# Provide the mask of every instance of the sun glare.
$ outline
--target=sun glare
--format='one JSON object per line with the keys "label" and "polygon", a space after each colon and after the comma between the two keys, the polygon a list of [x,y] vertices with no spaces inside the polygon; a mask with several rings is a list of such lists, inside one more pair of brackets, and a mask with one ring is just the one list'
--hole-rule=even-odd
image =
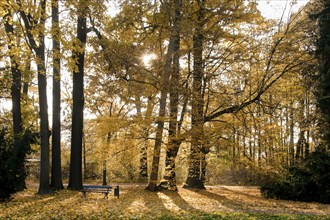
{"label": "sun glare", "polygon": [[150,67],[151,65],[151,61],[155,59],[156,59],[156,55],[152,53],[148,53],[150,54],[146,54],[142,56],[142,59],[143,63],[146,67]]}

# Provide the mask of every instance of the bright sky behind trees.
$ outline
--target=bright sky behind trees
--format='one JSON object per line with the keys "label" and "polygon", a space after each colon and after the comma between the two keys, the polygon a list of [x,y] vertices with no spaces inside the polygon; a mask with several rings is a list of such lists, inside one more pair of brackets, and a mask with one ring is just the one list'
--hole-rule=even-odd
{"label": "bright sky behind trees", "polygon": [[[272,19],[277,19],[281,17],[283,13],[284,9],[285,11],[285,17],[288,17],[292,12],[290,9],[291,4],[292,0],[257,0],[259,9],[264,17]],[[300,7],[304,6],[309,0],[296,0],[296,3],[292,6],[293,12],[297,11]]]}

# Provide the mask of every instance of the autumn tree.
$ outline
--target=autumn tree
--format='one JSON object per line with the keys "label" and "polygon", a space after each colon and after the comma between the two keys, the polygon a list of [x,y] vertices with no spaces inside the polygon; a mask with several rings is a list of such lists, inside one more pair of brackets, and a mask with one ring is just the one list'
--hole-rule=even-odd
{"label": "autumn tree", "polygon": [[156,120],[157,125],[154,148],[153,152],[151,172],[149,181],[148,185],[146,189],[150,191],[156,191],[158,187],[157,185],[159,168],[160,157],[161,147],[163,136],[164,125],[164,121],[166,114],[166,105],[170,82],[171,70],[172,65],[173,61],[174,47],[174,39],[178,42],[179,38],[179,23],[180,9],[180,2],[174,2],[170,1],[165,3],[164,6],[165,12],[167,12],[169,17],[171,26],[170,25],[171,31],[168,48],[166,53],[165,58],[164,66],[162,70],[162,79],[160,91],[159,109],[157,121]]}
{"label": "autumn tree", "polygon": [[15,38],[19,35],[15,30],[14,24],[13,11],[9,2],[7,0],[2,7],[5,12],[3,17],[5,29],[7,36],[8,41],[7,42],[10,61],[10,67],[12,75],[11,95],[12,101],[12,116],[13,120],[14,142],[17,148],[19,144],[19,136],[22,131],[22,123],[21,102],[21,98],[22,76],[22,71],[20,68],[20,61],[19,56],[17,53],[18,48],[16,44],[20,41]]}
{"label": "autumn tree", "polygon": [[[178,114],[180,87],[180,33],[181,33],[180,29],[181,24],[180,23],[181,19],[182,1],[180,0],[176,0],[172,2],[173,12],[173,55],[170,84],[171,89],[169,93],[170,99],[169,107],[170,111],[169,127],[168,136],[168,144],[166,149],[165,168],[164,180],[161,182],[160,186],[169,190],[177,190],[176,179],[176,172],[175,168],[176,166],[175,162],[180,145],[182,141],[179,138],[182,120],[178,120]],[[185,106],[183,106],[181,114],[181,119],[183,119],[185,111]]]}
{"label": "autumn tree", "polygon": [[[137,140],[141,140],[138,145],[140,149],[140,180],[145,180],[148,175],[148,163],[147,152],[151,134],[153,130],[152,126],[153,118],[153,110],[155,106],[157,96],[160,82],[158,73],[160,68],[157,66],[161,62],[151,60],[149,64],[144,63],[142,58],[146,55],[154,54],[161,57],[162,51],[158,53],[158,42],[156,42],[157,36],[163,37],[163,33],[156,31],[157,28],[156,19],[163,20],[159,13],[150,14],[151,11],[157,12],[158,3],[153,3],[146,1],[142,4],[136,4],[131,0],[120,2],[121,11],[111,19],[102,19],[97,16],[93,16],[91,21],[94,31],[97,36],[98,40],[91,40],[92,45],[95,46],[95,51],[91,57],[91,61],[94,67],[100,70],[95,73],[98,77],[90,76],[90,86],[92,87],[104,85],[100,89],[101,93],[107,93],[108,97],[100,97],[92,92],[91,97],[88,107],[94,112],[106,119],[106,111],[109,104],[122,103],[127,107],[121,108],[124,110],[135,108],[136,114],[132,114],[132,122],[130,128],[130,135]],[[111,125],[109,123],[109,130],[113,130]],[[105,27],[103,27],[100,21],[104,22]]]}
{"label": "autumn tree", "polygon": [[83,129],[83,121],[84,99],[84,70],[85,48],[87,36],[87,19],[88,1],[81,0],[78,4],[77,9],[77,36],[74,45],[73,54],[72,58],[74,62],[75,67],[73,69],[73,88],[72,97],[73,101],[72,118],[72,127],[71,144],[70,167],[70,172],[68,188],[75,190],[78,190],[82,188],[82,151]]}
{"label": "autumn tree", "polygon": [[[214,9],[216,13],[212,14],[210,9],[203,12],[211,15],[205,21],[203,34],[205,40],[203,57],[204,69],[202,88],[202,97],[204,104],[203,111],[203,124],[209,127],[209,123],[220,123],[227,114],[237,115],[241,111],[248,111],[250,106],[255,103],[256,111],[253,116],[257,123],[250,132],[254,133],[253,141],[255,142],[256,150],[250,143],[249,150],[253,160],[256,155],[260,163],[263,154],[269,155],[273,154],[272,148],[263,147],[267,139],[261,136],[264,123],[260,118],[264,108],[263,104],[268,103],[267,92],[281,81],[284,76],[298,72],[312,59],[307,52],[300,48],[291,46],[303,41],[297,36],[304,31],[304,23],[298,20],[298,15],[293,16],[289,23],[280,22],[278,26],[272,29],[271,23],[262,19],[257,9],[256,4],[252,2],[245,6],[239,1],[236,5],[232,4],[225,5],[233,14],[229,15],[224,11]],[[200,149],[205,146],[204,151],[198,150],[200,155],[194,167],[202,182],[205,170],[205,158],[204,154],[208,152],[209,146],[206,135],[200,127],[198,133],[205,142],[200,143]],[[236,152],[237,148],[232,148],[233,159],[240,156],[241,150]],[[234,129],[235,142],[239,143],[239,130]],[[205,8],[215,7],[211,2],[205,1]],[[222,29],[216,29],[222,21]],[[275,119],[269,117],[269,122]],[[222,136],[221,129],[218,136]],[[228,33],[226,27],[230,27]],[[306,36],[302,40],[306,42]]]}
{"label": "autumn tree", "polygon": [[188,174],[185,187],[194,188],[204,188],[203,179],[201,175],[201,157],[203,145],[202,141],[204,140],[203,133],[204,133],[203,128],[204,124],[203,119],[203,110],[204,106],[203,87],[204,70],[203,51],[204,37],[203,29],[204,23],[203,19],[205,15],[205,0],[197,0],[196,3],[196,16],[195,20],[196,24],[195,30],[193,36],[193,83],[192,87],[191,108],[191,150],[189,159],[189,163]]}
{"label": "autumn tree", "polygon": [[61,168],[61,120],[60,116],[61,112],[61,88],[60,78],[61,80],[60,73],[61,64],[60,51],[60,44],[59,37],[60,39],[59,15],[59,11],[58,0],[54,0],[51,7],[52,9],[52,25],[53,57],[53,106],[52,113],[53,111],[52,134],[52,156],[51,177],[51,181],[50,185],[56,189],[63,189],[62,177]]}
{"label": "autumn tree", "polygon": [[15,12],[12,7],[11,3],[8,0],[0,4],[2,8],[0,14],[4,16],[2,18],[7,45],[7,50],[6,50],[10,63],[9,69],[11,73],[11,77],[8,77],[7,72],[3,70],[5,77],[10,78],[11,83],[10,90],[12,105],[11,118],[13,134],[8,135],[9,126],[4,125],[1,131],[1,145],[0,149],[1,167],[1,174],[2,178],[1,185],[3,186],[0,195],[0,200],[7,199],[9,198],[11,194],[26,188],[25,179],[27,175],[27,171],[24,164],[25,158],[30,152],[30,137],[32,140],[31,130],[23,132],[22,101],[22,76],[25,71],[25,65],[24,60],[26,53],[19,47],[27,49],[26,47],[22,46],[22,34],[17,25],[17,20],[14,16]]}
{"label": "autumn tree", "polygon": [[22,124],[21,107],[20,103],[21,99],[20,97],[21,91],[21,80],[22,74],[20,69],[19,68],[19,59],[15,54],[16,43],[17,41],[15,38],[16,35],[14,31],[13,20],[12,14],[8,4],[7,7],[7,14],[5,14],[4,18],[5,24],[4,24],[8,39],[8,50],[11,54],[10,56],[12,76],[13,80],[11,88],[12,103],[13,107],[12,107],[14,135],[15,137],[15,142],[17,142],[17,138],[20,133],[22,130]]}
{"label": "autumn tree", "polygon": [[[192,1],[190,8],[190,13],[193,14],[193,21],[191,25],[195,26],[191,41],[192,41],[193,69],[192,71],[193,79],[191,87],[192,94],[191,99],[191,151],[188,176],[185,187],[198,188],[204,188],[204,182],[206,167],[205,157],[209,150],[209,145],[204,133],[204,124],[210,121],[209,112],[213,120],[221,115],[212,115],[220,109],[229,104],[220,94],[231,96],[231,100],[234,93],[230,92],[235,88],[228,88],[224,82],[222,85],[223,77],[227,77],[227,70],[231,69],[244,59],[245,55],[241,49],[245,43],[249,30],[244,30],[244,25],[251,26],[257,25],[257,21],[260,15],[255,7],[255,3],[251,3],[244,5],[242,1],[235,2],[235,5],[229,2],[223,2],[219,10],[219,3],[209,1]],[[235,77],[231,77],[228,70],[228,79],[235,81]],[[213,104],[220,106],[218,108],[213,109]],[[216,92],[217,88],[223,92]],[[217,100],[224,100],[217,104]],[[230,110],[231,113],[235,112]]]}
{"label": "autumn tree", "polygon": [[29,46],[34,52],[36,56],[37,67],[38,75],[38,87],[40,115],[40,127],[41,149],[40,178],[40,184],[38,193],[43,194],[47,194],[51,192],[49,185],[49,172],[50,168],[49,159],[49,139],[50,135],[48,119],[47,89],[46,71],[45,58],[45,32],[46,10],[46,1],[42,0],[42,1],[34,3],[36,5],[29,5],[29,3],[18,1],[19,13],[23,21],[25,30],[24,30]]}
{"label": "autumn tree", "polygon": [[317,89],[317,98],[318,106],[320,110],[321,114],[321,137],[325,142],[322,148],[329,149],[330,137],[330,128],[329,130],[330,124],[330,94],[329,96],[330,90],[330,75],[329,71],[330,65],[329,59],[330,53],[329,47],[330,43],[329,35],[330,19],[329,21],[330,6],[330,2],[326,0],[322,0],[321,3],[323,7],[322,11],[320,12],[319,19],[319,29],[320,35],[318,45],[318,54],[320,65],[319,77]]}

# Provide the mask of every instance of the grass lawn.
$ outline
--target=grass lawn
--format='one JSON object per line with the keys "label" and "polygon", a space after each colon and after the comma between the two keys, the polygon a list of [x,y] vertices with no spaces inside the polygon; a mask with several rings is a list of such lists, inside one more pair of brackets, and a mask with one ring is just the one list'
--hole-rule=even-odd
{"label": "grass lawn", "polygon": [[257,219],[330,219],[330,205],[315,203],[310,203],[265,199],[261,196],[258,187],[228,186],[208,186],[206,190],[189,190],[180,188],[178,192],[168,192],[164,191],[152,193],[144,190],[145,186],[141,185],[122,185],[120,188],[120,199],[116,198],[111,194],[106,200],[101,193],[88,193],[86,197],[83,197],[81,192],[65,190],[49,195],[40,196],[36,194],[36,187],[30,186],[23,192],[15,194],[12,200],[4,203],[0,203],[0,219],[165,219]]}

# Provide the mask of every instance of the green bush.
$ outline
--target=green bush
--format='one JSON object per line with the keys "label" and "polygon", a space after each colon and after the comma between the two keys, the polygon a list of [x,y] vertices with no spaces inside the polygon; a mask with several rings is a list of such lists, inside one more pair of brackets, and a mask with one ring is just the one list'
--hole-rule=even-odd
{"label": "green bush", "polygon": [[25,187],[25,179],[27,175],[27,171],[25,165],[25,158],[28,153],[30,153],[31,148],[30,147],[31,142],[33,142],[33,135],[31,131],[26,131],[19,141],[18,139],[19,143],[16,148],[13,140],[6,130],[5,128],[0,131],[0,202],[9,199],[12,194],[19,191],[23,190]]}
{"label": "green bush", "polygon": [[301,201],[312,202],[330,203],[330,171],[330,152],[319,152],[313,152],[310,156],[304,163],[299,166],[289,167],[282,175],[275,179],[265,183],[261,187],[261,191],[264,196],[268,198],[273,198],[291,200],[297,200]]}

